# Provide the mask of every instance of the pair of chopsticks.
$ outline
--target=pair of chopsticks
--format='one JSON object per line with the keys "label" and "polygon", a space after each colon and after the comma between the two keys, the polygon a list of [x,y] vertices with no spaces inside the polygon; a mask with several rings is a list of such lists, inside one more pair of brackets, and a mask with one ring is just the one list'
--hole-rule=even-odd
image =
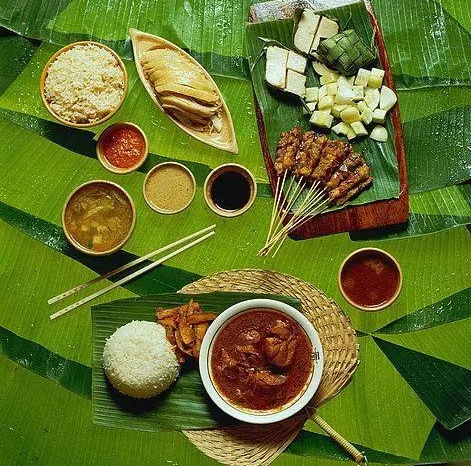
{"label": "pair of chopsticks", "polygon": [[74,303],[51,315],[49,319],[53,320],[67,313],[129,281],[154,268],[166,261],[214,235],[215,233],[214,229],[216,225],[214,224],[174,242],[149,253],[142,257],[134,260],[89,281],[62,293],[48,300],[48,304],[52,304],[76,293],[92,285],[126,270],[143,262],[158,254],[165,252],[181,244],[196,238],[195,240],[157,260],[104,288]]}

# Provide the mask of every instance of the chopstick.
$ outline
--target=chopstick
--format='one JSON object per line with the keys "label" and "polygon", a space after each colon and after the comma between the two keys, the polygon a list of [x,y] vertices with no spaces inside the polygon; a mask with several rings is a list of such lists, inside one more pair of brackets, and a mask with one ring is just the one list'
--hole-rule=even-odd
{"label": "chopstick", "polygon": [[47,303],[52,304],[59,301],[103,280],[113,276],[130,268],[141,263],[150,258],[160,253],[164,252],[211,230],[215,228],[215,224],[165,246],[149,253],[146,255],[114,269],[73,288],[66,291],[48,300]]}
{"label": "chopstick", "polygon": [[[131,274],[104,288],[74,303],[51,315],[49,319],[53,320],[108,292],[119,286],[120,286],[148,271],[156,267],[167,260],[170,259],[214,235],[215,235],[215,231],[210,231],[210,232],[186,245],[174,251]],[[189,238],[185,238],[182,240],[186,240]]]}

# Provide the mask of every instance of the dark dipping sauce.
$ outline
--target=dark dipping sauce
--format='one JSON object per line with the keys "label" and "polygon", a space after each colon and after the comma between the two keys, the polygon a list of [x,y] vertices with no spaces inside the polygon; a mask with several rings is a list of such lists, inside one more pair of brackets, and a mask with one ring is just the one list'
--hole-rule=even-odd
{"label": "dark dipping sauce", "polygon": [[361,306],[374,308],[385,304],[393,298],[397,291],[400,285],[400,273],[396,264],[391,258],[379,252],[371,251],[366,251],[350,258],[343,267],[340,277],[341,284],[344,292],[353,303]]}
{"label": "dark dipping sauce", "polygon": [[219,208],[226,211],[236,211],[242,209],[249,202],[251,192],[250,183],[244,175],[235,171],[227,171],[220,174],[213,182],[210,189],[211,198],[215,205]]}
{"label": "dark dipping sauce", "polygon": [[277,311],[266,309],[255,309],[233,318],[217,335],[213,345],[210,367],[212,381],[220,395],[229,403],[237,408],[256,411],[275,411],[296,401],[302,394],[312,376],[313,364],[313,347],[307,335],[299,324],[288,316]]}

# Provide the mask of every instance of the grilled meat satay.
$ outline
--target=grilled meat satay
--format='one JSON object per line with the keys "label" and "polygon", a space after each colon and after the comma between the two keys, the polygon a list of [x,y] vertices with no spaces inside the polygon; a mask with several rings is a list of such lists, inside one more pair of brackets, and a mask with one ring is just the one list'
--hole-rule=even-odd
{"label": "grilled meat satay", "polygon": [[330,179],[332,175],[339,167],[348,155],[350,146],[349,144],[336,140],[328,140],[324,146],[319,163],[309,177],[314,181],[318,180],[325,183]]}
{"label": "grilled meat satay", "polygon": [[302,137],[302,129],[296,125],[292,130],[281,133],[280,139],[277,145],[274,165],[277,175],[280,176],[287,170],[291,170],[295,164],[295,160]]}
{"label": "grilled meat satay", "polygon": [[353,169],[360,165],[365,163],[362,154],[357,153],[353,152],[353,148],[349,148],[350,153],[345,160],[338,169],[326,183],[326,188],[330,190],[336,187],[349,176]]}
{"label": "grilled meat satay", "polygon": [[365,163],[358,167],[343,181],[339,185],[339,186],[329,191],[329,196],[330,202],[340,205],[361,191],[360,190],[355,189],[361,185],[364,190],[364,185],[368,180],[368,184],[373,180],[371,179],[369,166]]}
{"label": "grilled meat satay", "polygon": [[346,193],[344,197],[340,198],[339,198],[335,201],[335,205],[337,206],[341,206],[342,205],[349,200],[353,198],[370,186],[373,180],[374,179],[370,176],[364,181],[353,188]]}
{"label": "grilled meat satay", "polygon": [[301,143],[298,150],[295,161],[294,172],[295,176],[305,177],[309,177],[319,162],[323,148],[327,140],[326,136],[314,133],[313,131],[307,131],[302,137]]}

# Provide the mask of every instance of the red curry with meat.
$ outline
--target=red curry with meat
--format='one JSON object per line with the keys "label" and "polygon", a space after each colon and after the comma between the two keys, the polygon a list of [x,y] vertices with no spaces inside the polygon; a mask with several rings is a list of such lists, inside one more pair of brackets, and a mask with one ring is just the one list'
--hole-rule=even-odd
{"label": "red curry with meat", "polygon": [[214,341],[210,365],[212,381],[220,394],[231,404],[236,407],[256,411],[273,411],[291,404],[301,396],[312,375],[313,365],[313,349],[307,334],[295,320],[277,311],[266,309],[255,309],[235,317],[219,332]]}

